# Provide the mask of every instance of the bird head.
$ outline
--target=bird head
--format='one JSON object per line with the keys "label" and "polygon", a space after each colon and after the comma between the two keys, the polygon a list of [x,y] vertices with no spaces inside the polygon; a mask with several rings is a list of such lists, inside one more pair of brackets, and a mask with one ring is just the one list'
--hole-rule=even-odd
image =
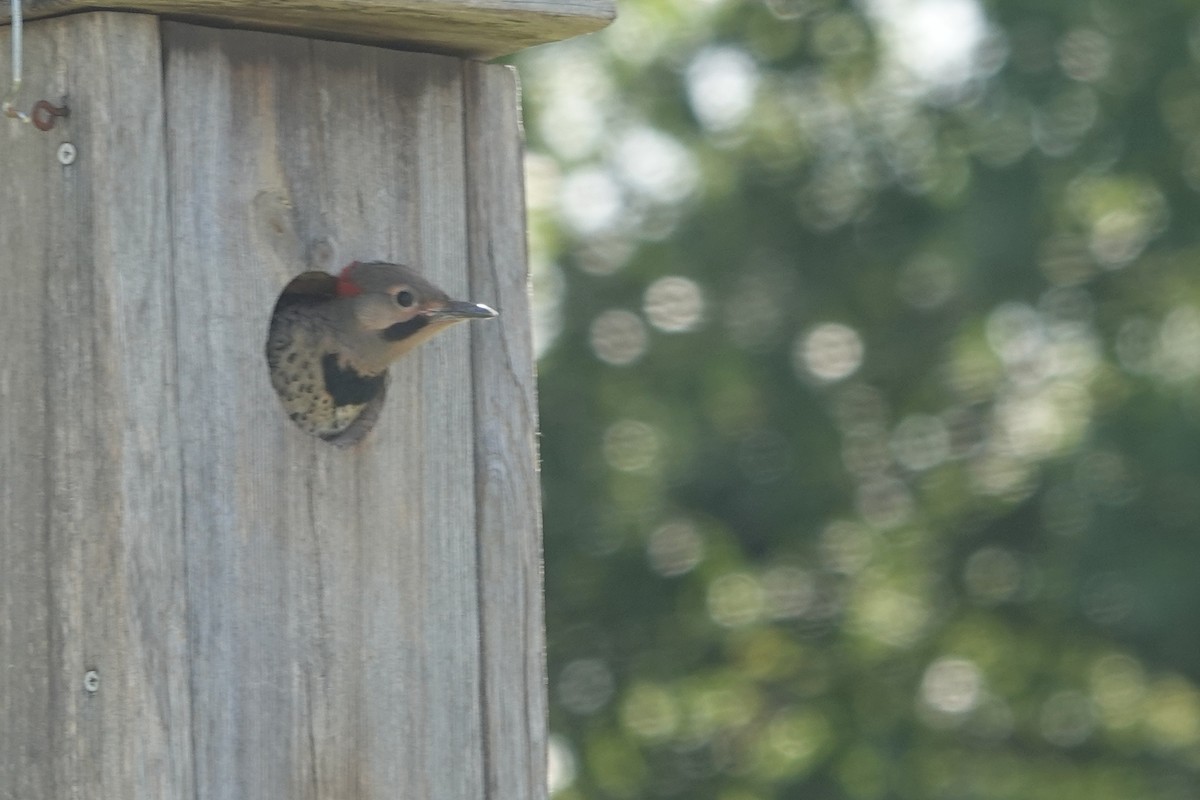
{"label": "bird head", "polygon": [[473,319],[496,318],[497,312],[485,305],[452,299],[443,291],[408,267],[384,262],[354,262],[343,269],[336,279],[336,301],[342,308],[356,340],[351,350],[360,356],[363,369],[380,370],[436,333],[457,322]]}

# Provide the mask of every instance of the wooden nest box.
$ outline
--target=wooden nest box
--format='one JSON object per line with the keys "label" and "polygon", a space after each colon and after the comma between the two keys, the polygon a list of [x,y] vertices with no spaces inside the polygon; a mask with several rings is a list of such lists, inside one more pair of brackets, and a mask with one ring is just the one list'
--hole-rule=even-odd
{"label": "wooden nest box", "polygon": [[[473,61],[599,28],[613,16],[612,0],[104,0],[25,0],[23,111],[41,101],[70,108],[48,131],[0,117],[0,257],[5,279],[0,312],[0,797],[45,800],[73,797],[172,800],[537,800],[545,795],[545,700],[533,369],[526,269],[520,130],[515,77],[509,68]],[[299,272],[375,258],[412,264],[449,292],[497,307],[499,321],[449,330],[394,366],[387,407],[369,440],[349,451],[304,435],[285,417],[269,383],[263,349],[271,310],[282,287]],[[8,88],[10,27],[0,27],[0,86]]]}

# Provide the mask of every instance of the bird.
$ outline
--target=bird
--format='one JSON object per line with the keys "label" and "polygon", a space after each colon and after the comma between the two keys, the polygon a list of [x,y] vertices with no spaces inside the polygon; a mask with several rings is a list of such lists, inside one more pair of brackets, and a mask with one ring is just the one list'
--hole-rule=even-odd
{"label": "bird", "polygon": [[265,349],[271,382],[288,416],[305,432],[340,447],[350,447],[363,439],[377,422],[386,396],[389,366],[406,353],[456,322],[497,317],[497,311],[486,305],[453,299],[410,267],[382,261],[352,262],[336,275],[322,271],[307,271],[292,279],[279,296],[271,320]]}

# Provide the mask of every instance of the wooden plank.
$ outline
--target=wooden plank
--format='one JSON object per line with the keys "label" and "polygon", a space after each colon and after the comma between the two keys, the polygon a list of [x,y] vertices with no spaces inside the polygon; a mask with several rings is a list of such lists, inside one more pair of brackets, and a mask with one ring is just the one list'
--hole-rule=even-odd
{"label": "wooden plank", "polygon": [[256,797],[319,798],[486,798],[482,728],[470,338],[465,325],[443,334],[394,367],[388,403],[371,439],[348,452],[307,437],[285,419],[267,380],[263,346],[274,297],[290,277],[307,268],[333,269],[358,257],[408,261],[455,294],[467,288],[462,66],[454,59],[171,23],[164,25],[169,154],[179,322],[181,406],[198,797],[214,800]]}
{"label": "wooden plank", "polygon": [[[5,254],[5,291],[0,292],[0,391],[5,407],[0,419],[0,581],[0,718],[31,720],[19,734],[0,736],[0,792],[16,797],[53,797],[54,777],[49,757],[62,733],[49,717],[52,692],[58,693],[58,657],[51,642],[52,572],[61,574],[62,565],[54,560],[47,546],[48,530],[49,477],[40,463],[42,445],[49,433],[44,370],[45,331],[49,311],[45,304],[45,275],[52,261],[53,224],[49,209],[61,207],[61,189],[52,143],[45,137],[33,137],[25,126],[0,124],[0,163],[6,184],[0,196],[0,252]],[[54,41],[63,38],[61,27],[53,41],[49,36],[26,37],[26,63],[35,68],[48,64]],[[8,33],[0,31],[0,46],[9,47]]]}
{"label": "wooden plank", "polygon": [[[393,46],[404,49],[486,58],[508,54],[539,44],[565,39],[600,29],[615,19],[615,0],[25,0],[25,17],[32,19],[100,8],[151,13],[216,25],[299,34],[316,37]],[[0,23],[9,20],[7,2],[0,9]]]}
{"label": "wooden plank", "polygon": [[476,490],[479,523],[480,598],[484,675],[483,679],[489,797],[538,799],[546,796],[546,714],[539,485],[535,447],[537,409],[528,287],[519,99],[515,71],[508,67],[466,64],[465,71],[471,282],[474,295],[495,297],[502,314],[498,331],[480,326],[471,331],[475,404]]}
{"label": "wooden plank", "polygon": [[[69,93],[74,114],[48,134],[6,120],[0,121],[0,249],[6,260],[5,291],[0,293],[0,443],[0,663],[4,668],[0,688],[0,796],[18,798],[115,797],[193,797],[186,653],[179,453],[164,149],[158,23],[153,17],[95,14],[30,25],[26,41],[27,91],[54,99]],[[62,167],[54,153],[63,140],[79,149],[76,163]],[[91,692],[84,688],[88,671],[99,677]]]}
{"label": "wooden plank", "polygon": [[[89,14],[31,24],[26,59],[36,96],[70,96],[72,116],[48,135],[14,124],[0,126],[0,162],[9,177],[0,199],[0,250],[12,258],[5,293],[0,294],[0,383],[10,412],[0,416],[0,658],[7,679],[0,682],[0,797],[538,798],[544,795],[544,712],[537,505],[532,443],[534,405],[525,279],[515,87],[507,70],[359,47],[166,23],[146,16]],[[268,316],[278,290],[295,273],[375,256],[413,262],[450,291],[502,307],[504,324],[451,330],[396,367],[390,401],[371,441],[347,453],[304,436],[285,419],[268,384],[263,353]],[[63,139],[79,147],[79,161],[64,170],[53,157]],[[89,668],[99,673],[99,691],[82,689]]]}

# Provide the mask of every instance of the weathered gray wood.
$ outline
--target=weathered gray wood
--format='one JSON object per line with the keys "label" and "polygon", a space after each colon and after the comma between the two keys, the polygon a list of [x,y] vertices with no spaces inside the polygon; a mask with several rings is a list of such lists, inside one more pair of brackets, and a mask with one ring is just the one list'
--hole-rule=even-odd
{"label": "weathered gray wood", "polygon": [[[190,797],[192,782],[184,596],[179,446],[163,125],[161,81],[129,79],[159,61],[159,41],[154,18],[104,15],[63,19],[28,32],[26,66],[49,97],[70,93],[77,113],[49,134],[0,119],[0,251],[6,280],[0,306],[0,721],[0,797],[26,799],[85,797]],[[54,155],[63,140],[78,147],[78,161],[64,169]],[[98,692],[84,690],[85,674],[93,669],[99,676]]]}
{"label": "weathered gray wood", "polygon": [[[24,0],[28,19],[100,8],[145,12],[215,24],[395,46],[407,49],[488,58],[598,30],[615,18],[615,0]],[[0,9],[0,22],[8,20],[9,8],[6,2]]]}
{"label": "weathered gray wood", "polygon": [[164,28],[172,196],[189,200],[174,204],[190,606],[197,639],[193,651],[199,795],[206,798],[483,797],[470,357],[467,329],[451,330],[394,368],[388,404],[366,448],[346,454],[285,425],[261,362],[267,319],[277,293],[292,275],[310,266],[332,268],[354,259],[385,259],[414,264],[453,294],[465,294],[467,275],[461,66],[455,59],[168,23]]}
{"label": "weathered gray wood", "polygon": [[[0,300],[0,661],[0,796],[34,800],[82,797],[237,799],[536,798],[544,795],[544,715],[537,495],[532,442],[534,403],[525,280],[515,89],[508,69],[351,45],[161,22],[153,16],[90,12],[27,26],[28,97],[68,95],[73,115],[48,135],[0,119],[0,245],[8,281]],[[269,384],[263,350],[273,300],[290,277],[308,268],[333,269],[357,257],[411,262],[448,290],[500,308],[500,321],[451,329],[396,365],[387,406],[370,440],[347,452],[307,437],[285,418]],[[78,163],[63,170],[53,152],[66,139],[80,148]],[[81,688],[90,668],[101,673],[98,693]]]}
{"label": "weathered gray wood", "polygon": [[[520,115],[515,71],[474,64],[466,65],[467,151],[470,210],[469,220],[473,295],[493,291],[504,314],[505,335],[499,338],[480,326],[472,330],[473,374],[475,378],[475,435],[484,684],[488,784],[499,798],[540,798],[545,796],[546,700],[541,565],[540,508],[537,494],[528,488],[538,486],[535,446],[536,403],[531,326],[517,321],[530,319],[525,229],[521,217],[510,210],[524,208]],[[513,683],[516,675],[526,676],[520,684]]]}

